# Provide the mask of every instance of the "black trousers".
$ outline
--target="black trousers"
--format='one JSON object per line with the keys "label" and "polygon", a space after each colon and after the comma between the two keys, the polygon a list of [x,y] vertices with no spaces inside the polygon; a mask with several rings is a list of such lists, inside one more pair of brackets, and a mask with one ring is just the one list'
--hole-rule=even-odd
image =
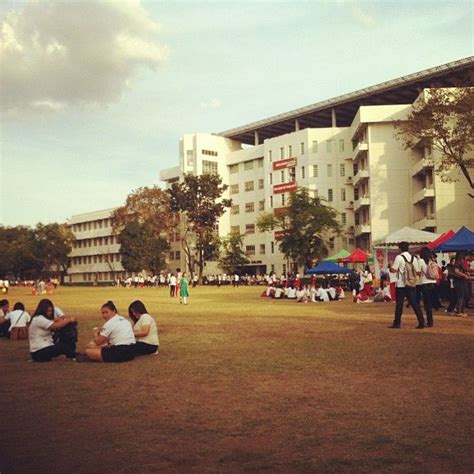
{"label": "black trousers", "polygon": [[449,305],[446,311],[451,314],[454,310],[456,306],[457,300],[456,292],[455,288],[448,288],[448,291]]}
{"label": "black trousers", "polygon": [[436,288],[436,284],[432,283],[430,284],[424,284],[421,286],[422,292],[423,302],[427,320],[428,327],[433,325],[433,293]]}
{"label": "black trousers", "polygon": [[399,327],[401,323],[401,318],[403,311],[403,304],[406,297],[410,305],[414,311],[418,321],[418,325],[424,327],[425,324],[422,312],[417,300],[416,293],[416,289],[413,287],[401,287],[403,288],[396,287],[396,303],[394,320],[393,325]]}
{"label": "black trousers", "polygon": [[139,356],[142,355],[147,355],[156,353],[158,350],[159,345],[154,345],[138,341],[135,345],[134,347],[135,353],[135,355]]}
{"label": "black trousers", "polygon": [[32,359],[36,362],[47,362],[53,360],[51,359],[60,355],[66,355],[66,357],[71,359],[75,357],[75,352],[71,346],[64,343],[59,342],[53,345],[31,353]]}
{"label": "black trousers", "polygon": [[172,285],[170,285],[170,297],[174,297],[175,296],[175,292],[176,286]]}

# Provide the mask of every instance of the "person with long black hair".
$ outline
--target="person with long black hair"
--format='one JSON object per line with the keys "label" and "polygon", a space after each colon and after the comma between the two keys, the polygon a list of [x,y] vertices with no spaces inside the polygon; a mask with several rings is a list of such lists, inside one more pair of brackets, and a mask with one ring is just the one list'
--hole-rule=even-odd
{"label": "person with long black hair", "polygon": [[136,300],[130,304],[128,310],[130,319],[134,322],[134,334],[137,341],[135,345],[135,355],[146,355],[158,353],[159,347],[158,328],[153,318],[149,314],[142,301]]}
{"label": "person with long black hair", "polygon": [[101,310],[102,318],[106,321],[102,328],[94,328],[94,339],[87,347],[85,353],[87,357],[93,361],[100,362],[124,362],[132,360],[135,356],[135,338],[130,321],[124,317],[119,315],[116,307],[111,300],[102,305]]}
{"label": "person with long black hair", "polygon": [[429,272],[430,263],[433,259],[433,252],[427,247],[423,247],[420,251],[419,267],[421,273],[421,277],[420,281],[421,291],[425,313],[426,313],[427,327],[433,327],[433,295],[437,282]]}
{"label": "person with long black hair", "polygon": [[75,347],[60,341],[54,343],[52,332],[68,325],[76,323],[75,318],[66,318],[54,319],[54,306],[51,300],[47,299],[42,299],[39,303],[32,317],[28,332],[30,351],[33,361],[38,362],[47,362],[60,355],[65,355],[67,360],[75,360]]}

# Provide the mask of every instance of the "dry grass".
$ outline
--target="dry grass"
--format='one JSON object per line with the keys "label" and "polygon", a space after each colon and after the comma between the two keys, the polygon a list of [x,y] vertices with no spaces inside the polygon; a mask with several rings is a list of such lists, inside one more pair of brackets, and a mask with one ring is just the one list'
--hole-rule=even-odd
{"label": "dry grass", "polygon": [[[76,364],[58,360],[45,365],[28,363],[27,342],[0,340],[0,394],[3,404],[0,426],[0,473],[59,472],[226,472],[247,471],[298,472],[472,472],[474,468],[473,444],[474,434],[473,372],[474,318],[466,320],[435,315],[435,328],[415,331],[416,319],[411,313],[405,314],[400,331],[386,329],[392,319],[393,305],[354,305],[350,301],[303,305],[285,301],[270,301],[259,297],[260,288],[200,288],[192,291],[191,304],[184,308],[168,297],[166,289],[60,289],[52,298],[59,307],[80,319],[80,348],[89,340],[92,327],[98,324],[100,304],[113,298],[123,315],[131,299],[142,299],[160,324],[161,355],[145,357],[123,365]],[[21,300],[32,310],[39,300],[21,289],[12,289],[9,300]]]}

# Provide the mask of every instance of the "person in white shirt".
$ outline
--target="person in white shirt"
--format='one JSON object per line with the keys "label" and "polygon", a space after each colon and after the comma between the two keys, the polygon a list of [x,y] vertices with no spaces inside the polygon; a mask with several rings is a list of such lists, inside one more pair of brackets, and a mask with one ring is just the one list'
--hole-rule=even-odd
{"label": "person in white shirt", "polygon": [[174,274],[171,274],[169,278],[169,285],[170,293],[170,297],[174,297],[175,295],[176,290],[177,278]]}
{"label": "person in white shirt", "polygon": [[288,299],[296,299],[296,293],[297,291],[293,284],[288,287],[288,291],[287,295]]}
{"label": "person in white shirt", "polygon": [[23,303],[17,302],[14,306],[12,311],[8,313],[4,318],[10,322],[9,332],[10,332],[10,340],[24,339],[28,339],[28,325],[31,320],[31,318],[28,312],[26,312]]}
{"label": "person in white shirt", "polygon": [[149,315],[147,310],[144,305],[139,299],[130,304],[128,310],[130,319],[135,323],[133,329],[136,340],[135,349],[135,355],[137,356],[141,355],[158,354],[159,348],[158,328],[153,318]]}
{"label": "person in white shirt", "polygon": [[94,328],[94,339],[87,347],[85,353],[87,357],[93,361],[100,362],[123,362],[131,360],[135,357],[135,336],[130,321],[117,313],[117,309],[112,301],[109,301],[101,307],[102,318],[106,321],[102,328]]}
{"label": "person in white shirt", "polygon": [[31,356],[34,362],[47,362],[60,355],[65,355],[68,360],[75,360],[75,350],[72,346],[59,341],[54,344],[52,331],[60,329],[77,321],[73,318],[61,318],[54,320],[54,304],[48,299],[42,299],[39,303],[32,317],[29,327],[29,343]]}
{"label": "person in white shirt", "polygon": [[430,278],[429,273],[429,267],[430,263],[433,259],[433,252],[427,247],[423,247],[420,251],[419,268],[420,266],[420,280],[424,309],[426,314],[427,324],[428,328],[433,326],[433,295],[438,279]]}
{"label": "person in white shirt", "polygon": [[389,328],[397,329],[400,328],[404,301],[406,297],[417,317],[418,323],[417,329],[423,329],[425,325],[422,312],[416,297],[416,292],[415,283],[409,281],[409,264],[413,267],[414,272],[418,275],[420,272],[417,259],[409,253],[409,246],[407,242],[400,242],[399,247],[401,253],[397,255],[390,269],[392,272],[397,273],[396,292],[396,304],[393,324]]}
{"label": "person in white shirt", "polygon": [[282,290],[281,286],[277,286],[275,290],[274,297],[276,299],[281,299],[283,294],[283,288]]}
{"label": "person in white shirt", "polygon": [[316,289],[316,294],[315,294],[317,302],[318,301],[326,302],[330,301],[329,295],[326,289],[320,287]]}

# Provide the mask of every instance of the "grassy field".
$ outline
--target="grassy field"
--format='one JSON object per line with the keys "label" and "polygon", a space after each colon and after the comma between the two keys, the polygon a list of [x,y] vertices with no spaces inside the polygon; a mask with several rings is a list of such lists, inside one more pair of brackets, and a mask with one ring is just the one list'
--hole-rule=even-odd
{"label": "grassy field", "polygon": [[[167,296],[167,289],[59,288],[52,298],[55,303],[80,322],[80,349],[90,340],[92,328],[100,323],[100,305],[111,298],[124,316],[132,299],[142,299],[160,326],[160,355],[141,358],[126,364],[80,364],[59,360],[45,364],[30,363],[27,342],[0,339],[0,392],[3,408],[0,417],[0,473],[95,472],[133,473],[140,472],[409,472],[472,473],[474,469],[474,316],[466,319],[435,315],[435,327],[417,332],[415,316],[407,310],[400,330],[386,329],[392,320],[393,306],[386,304],[354,304],[350,301],[310,304],[260,299],[260,288],[198,288],[192,291],[190,305],[185,307]],[[39,299],[24,289],[11,289],[9,296],[11,303],[21,300],[32,312]]]}

